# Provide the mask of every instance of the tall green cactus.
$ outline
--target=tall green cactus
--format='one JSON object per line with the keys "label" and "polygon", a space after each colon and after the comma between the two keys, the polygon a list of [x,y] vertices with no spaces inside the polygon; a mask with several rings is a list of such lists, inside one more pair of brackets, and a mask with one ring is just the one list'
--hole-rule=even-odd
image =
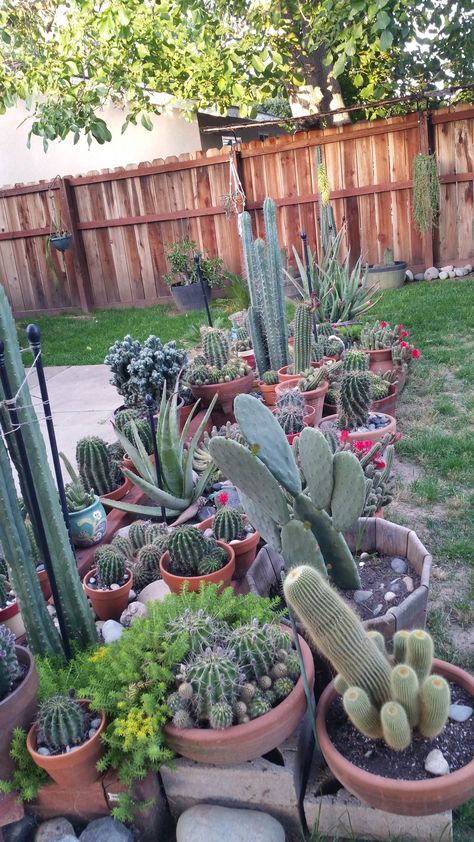
{"label": "tall green cactus", "polygon": [[311,314],[311,305],[307,302],[303,302],[297,305],[295,317],[294,356],[293,373],[297,374],[301,374],[309,368],[311,364],[312,333]]}
{"label": "tall green cactus", "polygon": [[[362,513],[365,500],[366,486],[363,470],[354,454],[347,452],[333,454],[323,435],[314,428],[305,428],[299,437],[298,456],[305,484],[303,488],[299,467],[282,429],[270,410],[249,396],[239,395],[234,401],[234,411],[242,433],[250,448],[246,448],[234,441],[215,438],[209,444],[211,455],[221,470],[239,489],[244,508],[250,520],[266,541],[278,550],[282,549],[287,568],[297,561],[299,552],[318,569],[324,568],[323,559],[332,580],[344,590],[361,587],[356,565],[342,533],[352,525]],[[296,533],[294,525],[297,521],[304,527]],[[281,485],[292,501],[292,509],[286,497]]]}
{"label": "tall green cactus", "polygon": [[449,685],[440,675],[432,675],[433,643],[428,633],[423,630],[404,632],[403,661],[392,666],[380,639],[375,640],[365,630],[356,614],[313,567],[302,565],[292,569],[285,580],[283,588],[287,603],[303,624],[317,648],[331,663],[338,672],[335,682],[337,691],[342,693],[345,711],[355,726],[365,735],[374,739],[382,737],[390,748],[398,752],[408,747],[412,739],[412,728],[417,727],[423,737],[432,738],[441,732],[447,719],[450,701]]}
{"label": "tall green cactus", "polygon": [[246,274],[249,285],[251,304],[248,315],[248,324],[260,377],[269,368],[276,370],[288,364],[288,338],[283,289],[283,267],[276,223],[276,206],[272,199],[266,198],[263,209],[264,214],[266,245],[261,239],[254,242],[250,215],[246,212],[241,215],[242,241]]}
{"label": "tall green cactus", "polygon": [[[71,640],[81,649],[96,642],[97,634],[93,617],[78,574],[75,557],[71,547],[67,530],[60,506],[58,494],[49,467],[45,445],[34,410],[28,384],[24,382],[25,376],[24,366],[18,344],[15,324],[4,289],[0,285],[0,333],[5,343],[5,357],[7,370],[13,394],[19,394],[17,409],[27,453],[34,478],[39,507],[39,512],[50,553],[66,627]],[[2,528],[10,531],[9,539],[14,541],[18,566],[18,578],[26,581],[29,577],[29,564],[21,535],[21,543],[13,536],[14,527],[19,530],[19,513],[9,502],[13,523],[5,525],[9,518],[2,517]],[[22,495],[31,520],[35,529],[35,512],[30,499],[12,435],[6,435],[10,456],[18,472]],[[10,484],[5,463],[6,453],[2,462],[2,484]],[[3,412],[0,417],[4,432],[11,432],[9,420]],[[33,593],[33,611],[42,625],[37,600]],[[3,391],[0,387],[0,398],[4,399]],[[51,646],[56,647],[49,636]],[[19,583],[13,582],[15,589]]]}
{"label": "tall green cactus", "polygon": [[107,443],[98,436],[89,436],[78,440],[76,447],[76,458],[79,474],[83,484],[88,489],[93,489],[98,496],[104,495],[115,489],[118,485],[116,468],[111,459]]}
{"label": "tall green cactus", "polygon": [[341,429],[356,430],[360,427],[367,425],[372,399],[372,381],[369,372],[358,372],[354,371],[343,374],[340,384],[338,399],[338,424]]}

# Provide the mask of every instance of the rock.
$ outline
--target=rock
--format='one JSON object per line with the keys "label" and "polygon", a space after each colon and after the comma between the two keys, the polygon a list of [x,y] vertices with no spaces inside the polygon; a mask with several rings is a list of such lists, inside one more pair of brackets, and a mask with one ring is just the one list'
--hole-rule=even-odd
{"label": "rock", "polygon": [[47,747],[43,746],[40,746],[37,750],[40,755],[44,756],[48,756],[50,755],[50,751]]}
{"label": "rock", "polygon": [[[4,842],[29,842],[32,838],[32,832],[36,824],[35,820],[30,814],[25,814],[21,819],[11,822],[6,826],[1,827]],[[6,815],[2,815],[2,819],[6,819]]]}
{"label": "rock", "polygon": [[127,628],[138,618],[147,616],[148,610],[146,605],[141,602],[135,601],[127,606],[122,613],[120,617],[120,621],[121,625]]}
{"label": "rock", "polygon": [[405,279],[409,281],[413,281],[414,280],[414,276],[412,271],[408,269],[407,269],[405,273]]}
{"label": "rock", "polygon": [[372,590],[356,590],[353,595],[354,602],[358,603],[362,603],[368,600],[372,596],[373,592]]}
{"label": "rock", "polygon": [[137,599],[137,595],[133,588],[131,588],[129,592],[128,601],[129,603],[134,601]]}
{"label": "rock", "polygon": [[[213,506],[204,506],[198,511],[197,518],[201,522],[212,516],[216,513],[216,508]],[[221,485],[222,484],[218,483],[212,487],[217,491],[221,490]],[[215,488],[217,484],[220,488]]]}
{"label": "rock", "polygon": [[406,576],[402,578],[405,585],[407,592],[409,593],[413,592],[414,588],[414,585],[413,580],[410,576]]}
{"label": "rock", "polygon": [[450,279],[453,279],[455,277],[455,273],[454,270],[449,270],[448,273]]}
{"label": "rock", "polygon": [[53,617],[57,616],[56,615],[56,610],[54,606],[55,605],[47,604],[47,610],[49,614]]}
{"label": "rock", "polygon": [[393,601],[396,597],[396,594],[392,591],[387,591],[384,596],[384,598],[385,602],[389,602]]}
{"label": "rock", "polygon": [[88,739],[92,739],[95,735],[97,733],[97,729],[95,728],[90,728],[88,732]]}
{"label": "rock", "polygon": [[460,268],[456,268],[454,271],[455,276],[458,277],[463,277],[464,273],[464,270]]}
{"label": "rock", "polygon": [[100,717],[97,717],[92,720],[90,724],[91,728],[97,729],[100,727],[101,721],[102,721]]}
{"label": "rock", "polygon": [[120,588],[120,585],[116,583],[112,583],[110,586],[110,590],[112,591],[116,590]]}
{"label": "rock", "polygon": [[465,705],[454,703],[450,705],[448,714],[450,719],[459,722],[464,722],[471,717],[474,711],[472,707]]}
{"label": "rock", "polygon": [[440,271],[439,274],[439,279],[446,280],[444,279],[448,279],[449,275],[447,271]]}
{"label": "rock", "polygon": [[433,749],[427,756],[425,762],[425,770],[433,775],[440,776],[450,773],[449,765],[441,751],[438,749]]}
{"label": "rock", "polygon": [[81,834],[79,838],[82,842],[133,842],[133,833],[121,822],[109,816],[92,821]]}
{"label": "rock", "polygon": [[61,837],[56,841],[59,842],[77,842],[77,837],[74,835],[75,836],[68,834],[66,835]]}
{"label": "rock", "polygon": [[373,615],[376,616],[380,613],[383,607],[383,605],[384,604],[380,603],[373,609]]}
{"label": "rock", "polygon": [[471,264],[467,264],[464,268],[465,269],[467,274],[471,273],[473,271],[473,267]]}
{"label": "rock", "polygon": [[391,563],[391,568],[397,573],[402,574],[406,572],[408,568],[407,562],[399,557],[394,557]]}
{"label": "rock", "polygon": [[171,591],[164,581],[158,580],[151,583],[144,588],[140,593],[138,597],[138,602],[145,604],[149,601],[151,602],[162,601]]}
{"label": "rock", "polygon": [[285,832],[281,824],[273,817],[263,812],[255,810],[224,807],[215,805],[199,804],[186,810],[179,818],[176,829],[176,842],[223,842],[242,842],[247,839],[253,842],[285,842]]}
{"label": "rock", "polygon": [[450,273],[449,272],[454,270],[454,265],[450,264],[440,268],[440,271],[446,272]]}
{"label": "rock", "polygon": [[98,619],[95,623],[98,634],[101,635],[103,626],[104,626],[105,621],[99,620]]}
{"label": "rock", "polygon": [[34,842],[56,842],[65,836],[76,838],[73,826],[69,820],[63,817],[58,817],[42,822],[39,826],[34,837]]}
{"label": "rock", "polygon": [[102,634],[105,644],[110,644],[120,639],[121,635],[123,634],[124,628],[120,623],[111,619],[104,622],[102,629]]}
{"label": "rock", "polygon": [[213,531],[212,527],[208,527],[203,533],[205,538],[208,539],[212,538],[214,534]]}
{"label": "rock", "polygon": [[424,271],[424,279],[430,281],[428,280],[433,280],[438,278],[439,277],[439,273],[437,268],[435,267],[430,267]]}
{"label": "rock", "polygon": [[414,275],[414,280],[417,281],[424,280],[424,273],[418,273]]}
{"label": "rock", "polygon": [[370,554],[366,552],[362,552],[360,555],[360,560],[365,562],[366,561],[370,559]]}

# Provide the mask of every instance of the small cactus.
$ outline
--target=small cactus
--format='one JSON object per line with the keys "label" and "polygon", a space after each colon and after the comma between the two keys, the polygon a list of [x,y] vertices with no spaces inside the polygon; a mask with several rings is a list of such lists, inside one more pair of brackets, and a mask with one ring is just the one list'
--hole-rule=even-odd
{"label": "small cactus", "polygon": [[302,373],[302,377],[298,383],[298,388],[303,392],[313,391],[323,385],[328,375],[328,370],[324,365],[319,368],[309,368]]}
{"label": "small cactus", "polygon": [[206,540],[200,531],[193,527],[188,527],[184,526],[175,528],[170,535],[168,545],[174,575],[196,575],[199,562],[208,554],[208,546]]}
{"label": "small cactus", "polygon": [[277,679],[274,683],[272,688],[276,696],[277,701],[281,701],[287,697],[291,693],[293,689],[293,683],[289,677],[283,677]]}
{"label": "small cactus", "polygon": [[148,521],[140,520],[136,520],[130,525],[128,533],[128,538],[135,552],[136,551],[146,544],[146,531],[149,525],[150,525]]}
{"label": "small cactus", "polygon": [[167,638],[171,640],[178,634],[185,634],[191,653],[194,653],[205,649],[211,646],[218,638],[221,633],[221,627],[216,618],[206,614],[202,609],[195,611],[186,608],[182,613],[169,621],[167,628]]}
{"label": "small cactus", "polygon": [[160,547],[156,544],[147,544],[140,548],[136,556],[137,562],[140,565],[145,569],[151,571],[159,571],[159,564],[162,553]]}
{"label": "small cactus", "polygon": [[53,753],[60,753],[65,751],[67,747],[81,744],[84,740],[87,721],[86,713],[78,701],[73,698],[65,696],[54,696],[45,700],[40,706],[37,723],[38,727],[38,743],[44,745]]}
{"label": "small cactus", "polygon": [[4,576],[0,575],[0,609],[5,608],[7,603],[7,597],[10,589],[8,581]]}
{"label": "small cactus", "polygon": [[125,536],[120,535],[116,534],[111,541],[111,545],[126,558],[130,560],[134,554],[134,548],[129,538]]}
{"label": "small cactus", "polygon": [[186,681],[191,684],[194,692],[192,703],[194,709],[199,719],[209,721],[213,706],[219,702],[225,702],[231,706],[237,701],[240,681],[239,667],[232,654],[217,646],[214,650],[210,648],[201,653],[197,653],[185,666]]}
{"label": "small cactus", "polygon": [[370,358],[365,352],[353,349],[345,352],[343,359],[343,363],[342,367],[343,373],[369,371]]}
{"label": "small cactus", "polygon": [[112,462],[107,443],[98,436],[89,436],[78,440],[76,447],[76,458],[79,474],[84,487],[93,489],[96,494],[100,496],[109,493],[117,487],[115,467]]}
{"label": "small cactus", "polygon": [[92,489],[88,491],[84,488],[82,482],[78,481],[66,485],[65,490],[68,512],[73,513],[82,511],[94,504],[96,498]]}
{"label": "small cactus", "polygon": [[217,730],[223,730],[231,726],[233,722],[233,711],[231,706],[225,701],[215,703],[211,708],[209,718],[209,723],[211,728]]}
{"label": "small cactus", "polygon": [[224,368],[230,357],[230,344],[224,332],[218,329],[210,329],[205,335],[203,339],[203,350],[206,360],[209,364],[218,368]]}
{"label": "small cactus", "polygon": [[243,520],[241,515],[236,509],[229,506],[224,506],[216,512],[213,524],[213,529],[216,539],[228,543],[233,540],[238,540],[242,537],[243,527]]}
{"label": "small cactus", "polygon": [[274,641],[268,631],[268,626],[260,626],[255,619],[252,623],[236,627],[231,633],[228,639],[228,645],[242,665],[247,679],[252,680],[269,674],[276,657],[276,650]]}
{"label": "small cactus", "polygon": [[121,552],[109,544],[97,548],[94,555],[94,559],[97,570],[97,581],[99,589],[107,589],[113,584],[118,584],[125,574],[125,559]]}
{"label": "small cactus", "polygon": [[251,701],[248,706],[248,714],[251,719],[255,719],[260,717],[269,712],[272,708],[271,702],[262,695],[259,695],[254,697]]}
{"label": "small cactus", "polygon": [[263,373],[261,380],[266,385],[276,385],[279,381],[277,371],[270,370]]}
{"label": "small cactus", "polygon": [[[222,569],[223,565],[222,560],[215,556],[209,555],[199,561],[197,567],[197,575],[201,576],[205,576],[210,575],[217,572]],[[227,560],[227,555],[224,563],[225,564]]]}
{"label": "small cactus", "polygon": [[387,397],[389,393],[390,389],[390,385],[388,381],[371,372],[372,400],[381,400]]}
{"label": "small cactus", "polygon": [[195,724],[189,712],[185,708],[181,708],[175,712],[172,719],[172,723],[174,727],[182,729],[188,729],[193,728]]}
{"label": "small cactus", "polygon": [[357,430],[358,428],[367,424],[372,398],[372,382],[369,373],[363,373],[351,372],[343,375],[340,385],[340,389],[338,399],[338,423],[340,428],[350,430]]}
{"label": "small cactus", "polygon": [[19,666],[15,648],[15,636],[6,626],[0,625],[0,702],[10,693],[19,674]]}
{"label": "small cactus", "polygon": [[170,711],[173,715],[179,710],[186,710],[186,702],[178,692],[173,692],[168,696],[166,700],[166,704]]}
{"label": "small cactus", "polygon": [[399,341],[399,337],[397,328],[393,328],[386,322],[377,321],[372,325],[365,325],[362,329],[359,340],[360,348],[368,350],[378,350],[391,348]]}

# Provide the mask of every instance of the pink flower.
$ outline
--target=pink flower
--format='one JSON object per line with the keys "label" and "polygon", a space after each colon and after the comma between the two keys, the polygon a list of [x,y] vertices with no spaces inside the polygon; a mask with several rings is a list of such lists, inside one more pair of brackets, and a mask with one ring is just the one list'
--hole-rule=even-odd
{"label": "pink flower", "polygon": [[222,506],[226,505],[229,499],[229,495],[225,492],[221,492],[218,496],[218,501]]}
{"label": "pink flower", "polygon": [[355,449],[358,451],[362,451],[369,450],[373,445],[373,441],[367,441],[356,441],[354,444]]}
{"label": "pink flower", "polygon": [[413,348],[411,352],[411,354],[412,358],[417,359],[418,359],[421,357],[421,353],[418,349],[414,348]]}
{"label": "pink flower", "polygon": [[403,338],[409,336],[408,331],[404,330],[402,332],[401,330],[400,336]]}
{"label": "pink flower", "polygon": [[373,463],[376,469],[384,469],[386,465],[384,461],[380,459],[374,459]]}
{"label": "pink flower", "polygon": [[340,434],[339,439],[341,443],[345,443],[349,441],[349,432],[346,430],[342,430]]}
{"label": "pink flower", "polygon": [[388,326],[388,322],[386,321],[380,321],[379,323],[381,327],[386,327]]}
{"label": "pink flower", "polygon": [[403,324],[398,324],[397,326],[396,324],[396,328],[400,333],[404,328]]}
{"label": "pink flower", "polygon": [[398,344],[400,344],[400,347],[405,348],[409,347],[408,346],[408,343],[404,341],[402,341]]}

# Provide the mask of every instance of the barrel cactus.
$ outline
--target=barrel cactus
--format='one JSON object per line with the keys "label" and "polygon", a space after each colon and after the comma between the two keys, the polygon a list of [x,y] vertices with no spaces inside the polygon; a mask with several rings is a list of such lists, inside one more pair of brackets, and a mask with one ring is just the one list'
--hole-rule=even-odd
{"label": "barrel cactus", "polygon": [[120,534],[116,534],[111,541],[111,545],[119,552],[123,555],[125,559],[131,560],[134,554],[135,550],[129,538]]}
{"label": "barrel cactus", "polygon": [[124,578],[125,572],[125,559],[122,553],[111,544],[96,548],[94,559],[97,570],[97,575],[98,587],[102,589],[110,588],[111,584],[117,584]]}
{"label": "barrel cactus", "polygon": [[207,553],[207,542],[201,532],[194,527],[178,527],[172,531],[168,543],[171,562],[170,571],[176,575],[181,576],[196,575],[199,562],[204,558]]}
{"label": "barrel cactus", "polygon": [[232,507],[226,505],[217,510],[213,524],[213,529],[216,539],[220,540],[226,543],[230,543],[230,541],[241,539],[244,525],[242,516],[238,510]]}
{"label": "barrel cactus", "polygon": [[265,626],[259,626],[258,621],[254,620],[251,624],[242,625],[234,629],[228,639],[228,644],[241,664],[247,680],[253,680],[269,674],[276,661],[276,651],[272,639]]}
{"label": "barrel cactus", "polygon": [[38,744],[45,745],[54,755],[63,752],[69,747],[81,744],[86,736],[87,719],[86,712],[78,701],[73,698],[65,696],[54,696],[45,700],[40,706],[37,723],[38,728],[37,735]]}
{"label": "barrel cactus", "polygon": [[224,368],[230,357],[230,344],[224,331],[217,329],[211,329],[204,335],[203,342],[203,352],[209,365],[219,368]]}
{"label": "barrel cactus", "polygon": [[15,636],[6,626],[2,625],[0,627],[0,702],[9,694],[12,689],[19,674],[19,666],[15,648]]}
{"label": "barrel cactus", "polygon": [[89,436],[78,440],[76,447],[76,458],[79,474],[83,484],[87,488],[92,488],[99,497],[112,491],[118,487],[116,466],[112,462],[107,442],[97,436]]}
{"label": "barrel cactus", "polygon": [[210,646],[206,650],[193,656],[184,667],[184,673],[185,681],[191,685],[193,693],[191,700],[191,704],[198,720],[205,720],[209,721],[213,707],[220,702],[225,702],[232,707],[237,700],[239,687],[242,682],[242,678],[238,664],[233,656],[222,647],[211,648]]}
{"label": "barrel cactus", "polygon": [[151,522],[143,520],[135,520],[130,526],[128,532],[128,538],[135,552],[136,551],[146,544],[146,531]]}
{"label": "barrel cactus", "polygon": [[355,371],[360,372],[369,370],[370,359],[368,354],[360,350],[352,349],[345,352],[343,359],[343,373],[346,373]]}
{"label": "barrel cactus", "polygon": [[351,372],[343,375],[341,380],[338,398],[338,424],[341,429],[356,430],[360,427],[367,425],[372,399],[372,380],[368,372]]}
{"label": "barrel cactus", "polygon": [[266,385],[276,385],[279,381],[277,371],[270,370],[263,373],[262,378],[262,382]]}

